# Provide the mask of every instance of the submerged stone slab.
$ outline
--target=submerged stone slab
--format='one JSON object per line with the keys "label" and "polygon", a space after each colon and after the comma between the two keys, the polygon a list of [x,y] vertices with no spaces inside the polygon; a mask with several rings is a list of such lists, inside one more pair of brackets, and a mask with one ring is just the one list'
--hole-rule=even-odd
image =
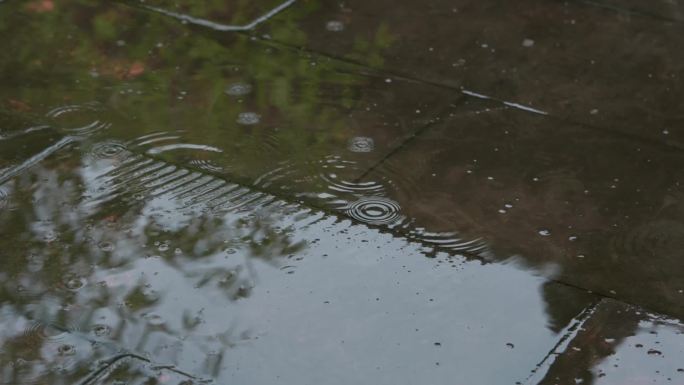
{"label": "submerged stone slab", "polygon": [[684,382],[684,369],[681,358],[684,353],[684,326],[677,320],[649,312],[641,308],[610,300],[603,300],[593,311],[589,319],[583,323],[577,334],[565,344],[560,346],[548,358],[532,383],[547,385],[580,383],[601,385],[610,384],[675,384]]}
{"label": "submerged stone slab", "polygon": [[[533,0],[491,3],[473,0],[405,2],[352,0],[339,3],[320,1],[303,3],[280,15],[263,27],[261,31],[277,41],[357,62],[379,69],[429,81],[528,106],[563,118],[682,147],[684,134],[681,130],[684,93],[681,83],[684,24],[576,2]],[[641,8],[649,9],[656,5],[642,3]]]}
{"label": "submerged stone slab", "polygon": [[8,50],[17,53],[0,59],[5,87],[0,91],[0,100],[13,101],[31,109],[31,116],[67,135],[77,135],[87,148],[93,141],[113,140],[130,150],[252,183],[258,180],[263,187],[279,185],[287,187],[292,173],[303,179],[316,177],[330,167],[354,180],[424,127],[452,114],[479,108],[488,102],[468,100],[459,92],[386,75],[325,57],[254,41],[240,34],[227,34],[183,24],[165,15],[119,4],[96,5],[78,1],[67,1],[59,4],[53,11],[38,13],[20,4],[3,4],[0,15],[6,22],[2,31],[13,38],[5,43]]}
{"label": "submerged stone slab", "polygon": [[[432,254],[422,245],[254,191],[210,175],[199,175],[176,165],[129,156],[122,150],[116,157],[100,158],[70,147],[40,163],[5,185],[17,209],[0,211],[0,248],[2,285],[0,289],[2,383],[74,383],[76,377],[93,384],[124,382],[136,383],[212,379],[219,383],[317,383],[341,384],[373,382],[381,384],[412,383],[452,384],[455,377],[469,384],[507,384],[516,379],[523,380],[594,298],[584,292],[549,282],[513,264],[487,264],[455,254]],[[71,371],[50,370],[51,333],[36,332],[38,338],[23,339],[32,322],[60,326],[67,337],[85,335],[84,344],[68,347]],[[132,354],[115,366],[109,349],[100,355],[89,353],[99,345]],[[17,361],[25,363],[21,370],[9,364]]]}
{"label": "submerged stone slab", "polygon": [[417,238],[442,246],[499,260],[515,255],[524,263],[564,282],[676,316],[683,316],[684,281],[681,275],[684,226],[682,179],[683,153],[667,147],[610,134],[601,134],[584,127],[513,109],[500,109],[460,116],[429,129],[368,175],[364,182],[384,185],[387,196],[396,202],[397,209],[403,216],[400,227],[404,227]]}

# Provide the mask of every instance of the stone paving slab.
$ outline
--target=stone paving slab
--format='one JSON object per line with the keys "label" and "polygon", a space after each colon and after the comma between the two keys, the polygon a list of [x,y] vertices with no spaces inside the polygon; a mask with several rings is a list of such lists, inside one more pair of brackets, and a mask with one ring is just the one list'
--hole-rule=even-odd
{"label": "stone paving slab", "polygon": [[[671,315],[683,317],[684,281],[681,275],[684,232],[683,192],[681,184],[684,155],[678,151],[609,134],[601,134],[584,127],[513,109],[500,109],[460,116],[432,127],[365,177],[365,183],[382,183],[388,186],[387,195],[396,202],[405,218],[404,222],[428,242],[441,243],[435,234],[446,234],[441,242],[448,243],[449,234],[464,241],[455,245],[495,260],[515,258],[553,278]],[[479,240],[469,244],[466,240]]]}
{"label": "stone paving slab", "polygon": [[684,353],[684,326],[679,321],[648,312],[640,308],[611,300],[605,298],[592,312],[592,316],[582,324],[577,334],[567,343],[560,346],[552,355],[530,383],[545,385],[578,384],[614,385],[661,384],[677,384],[684,383],[684,364],[682,360]]}
{"label": "stone paving slab", "polygon": [[[399,6],[393,1],[352,1],[341,3],[318,1],[302,3],[272,20],[257,33],[287,44],[358,62],[372,67],[458,88],[524,105],[570,120],[682,147],[684,133],[681,129],[684,92],[681,85],[684,25],[575,2],[536,0],[509,2],[483,2],[474,0],[406,2]],[[651,3],[642,3],[641,8],[651,8]]]}

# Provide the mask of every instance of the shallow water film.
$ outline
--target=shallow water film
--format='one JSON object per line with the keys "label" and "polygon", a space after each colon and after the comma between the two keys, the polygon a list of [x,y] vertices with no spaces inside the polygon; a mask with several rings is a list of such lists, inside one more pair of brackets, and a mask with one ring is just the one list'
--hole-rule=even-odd
{"label": "shallow water film", "polygon": [[0,361],[0,385],[268,384],[486,384],[684,384],[684,185],[684,3],[674,0],[387,1],[267,0],[128,0],[103,2],[70,0],[0,0]]}

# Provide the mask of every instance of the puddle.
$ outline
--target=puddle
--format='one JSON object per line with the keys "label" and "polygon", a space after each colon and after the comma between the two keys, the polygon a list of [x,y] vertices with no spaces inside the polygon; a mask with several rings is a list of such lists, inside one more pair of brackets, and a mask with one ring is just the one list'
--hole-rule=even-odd
{"label": "puddle", "polygon": [[[489,83],[508,59],[544,49],[550,41],[531,30],[477,42],[472,58],[450,57],[429,43],[418,64],[401,59],[416,35],[396,40],[397,8],[374,4],[259,1],[205,4],[159,1],[94,4],[85,1],[4,2],[0,7],[5,54],[0,62],[0,384],[287,383],[453,383],[455,377],[467,384],[530,383],[568,376],[587,382],[622,381],[633,375],[676,381],[678,346],[650,336],[661,333],[674,342],[680,333],[682,282],[678,275],[682,242],[680,163],[675,126],[657,127],[657,138],[628,130],[609,130],[599,124],[615,110],[587,102],[567,107],[585,109],[594,127],[558,120],[558,93],[543,107],[532,97],[507,93],[526,81],[524,67],[516,82]],[[471,85],[412,80],[446,61],[459,76],[482,72]],[[571,3],[536,6],[558,19],[560,10],[596,17],[597,8]],[[652,25],[645,21],[614,20],[618,33]],[[481,61],[510,38],[501,61]],[[444,14],[439,1],[419,7],[429,14]],[[339,52],[343,60],[287,45]],[[469,3],[474,14],[500,15]],[[397,62],[417,72],[399,77]],[[622,372],[618,357],[640,370]],[[482,30],[475,17],[463,28]],[[592,327],[606,335],[594,342]],[[543,80],[565,79],[563,71]],[[604,333],[607,324],[622,334]],[[435,36],[445,33],[435,21]],[[513,27],[524,22],[511,15]]]}

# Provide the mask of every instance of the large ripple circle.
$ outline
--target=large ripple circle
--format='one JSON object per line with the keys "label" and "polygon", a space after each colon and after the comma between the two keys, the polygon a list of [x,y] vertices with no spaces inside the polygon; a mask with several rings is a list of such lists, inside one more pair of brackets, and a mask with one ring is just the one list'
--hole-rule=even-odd
{"label": "large ripple circle", "polygon": [[379,225],[395,223],[400,217],[400,207],[398,203],[390,199],[382,197],[364,197],[348,205],[346,212],[349,216],[365,223]]}

